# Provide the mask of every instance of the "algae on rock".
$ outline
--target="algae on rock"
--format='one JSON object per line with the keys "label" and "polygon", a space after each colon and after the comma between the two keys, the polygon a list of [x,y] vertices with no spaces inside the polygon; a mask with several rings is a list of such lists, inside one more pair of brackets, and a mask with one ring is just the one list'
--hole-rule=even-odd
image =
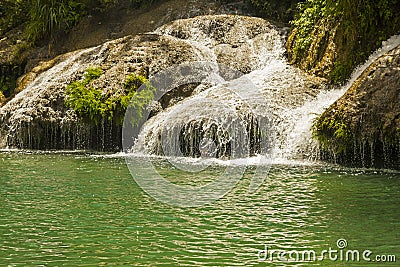
{"label": "algae on rock", "polygon": [[337,1],[329,0],[309,0],[300,6],[300,10],[295,20],[291,21],[293,28],[288,38],[287,46],[290,62],[311,73],[328,79],[335,83],[339,83],[346,80],[356,66],[366,60],[371,53],[380,46],[381,42],[400,31],[400,0],[361,1],[363,0],[349,1],[341,0]]}
{"label": "algae on rock", "polygon": [[319,140],[326,159],[346,164],[395,168],[400,169],[400,86],[400,46],[397,47],[379,58],[368,67],[344,95],[324,112],[316,121],[314,125],[314,136]]}

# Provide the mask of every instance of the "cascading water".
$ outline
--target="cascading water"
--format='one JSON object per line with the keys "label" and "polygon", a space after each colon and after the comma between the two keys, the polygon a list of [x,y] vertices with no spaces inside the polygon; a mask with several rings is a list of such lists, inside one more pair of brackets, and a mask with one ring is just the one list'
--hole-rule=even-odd
{"label": "cascading water", "polygon": [[[243,22],[234,24],[221,19],[213,21],[206,18],[176,21],[155,31],[160,34],[171,35],[199,48],[203,54],[203,59],[209,61],[216,66],[229,56],[228,67],[243,72],[234,79],[221,79],[212,83],[213,86],[183,101],[152,118],[145,124],[133,150],[137,152],[173,156],[196,156],[236,157],[245,155],[241,152],[234,156],[232,149],[233,143],[243,143],[249,155],[272,153],[272,147],[275,147],[274,152],[280,157],[292,156],[293,149],[289,149],[288,137],[293,131],[293,125],[299,118],[300,108],[318,95],[324,88],[319,80],[309,77],[299,70],[287,64],[284,54],[283,38],[275,28],[263,21],[262,26],[255,24],[244,28]],[[241,135],[235,132],[234,127],[240,128]],[[213,74],[221,72],[219,67]],[[241,136],[238,142],[234,137]]]}
{"label": "cascading water", "polygon": [[[159,28],[155,32],[136,36],[130,36],[105,43],[100,46],[64,55],[53,67],[41,74],[19,94],[0,109],[0,147],[6,147],[51,149],[104,148],[110,142],[119,143],[121,129],[104,121],[95,127],[90,128],[78,118],[75,112],[64,105],[65,88],[68,83],[81,78],[86,69],[91,66],[100,66],[104,74],[94,85],[105,93],[122,91],[125,77],[132,73],[147,73],[151,78],[161,71],[180,64],[200,69],[199,62],[212,72],[207,79],[194,81],[200,85],[193,89],[184,91],[174,90],[168,100],[159,99],[163,110],[152,116],[144,126],[133,148],[136,152],[154,154],[167,154],[172,156],[217,157],[225,158],[270,153],[276,158],[288,159],[317,157],[318,147],[312,138],[310,129],[314,118],[341,96],[369,64],[381,55],[400,44],[400,37],[393,37],[362,66],[356,70],[348,84],[340,88],[330,88],[324,85],[323,81],[311,76],[288,64],[285,58],[284,38],[278,29],[263,19],[239,16],[220,15],[216,16],[204,16],[172,22]],[[186,70],[181,68],[180,76]]]}
{"label": "cascading water", "polygon": [[381,56],[400,45],[400,35],[394,35],[386,41],[382,43],[382,47],[373,53],[365,63],[357,67],[346,84],[340,87],[329,90],[324,90],[320,92],[313,98],[306,102],[302,105],[293,109],[286,110],[283,115],[285,123],[279,127],[281,132],[287,131],[282,145],[278,150],[279,157],[284,158],[303,157],[301,158],[311,159],[318,158],[319,148],[317,142],[312,136],[311,130],[314,119],[343,95],[369,66]]}
{"label": "cascading water", "polygon": [[[2,135],[3,138],[8,138],[7,145],[14,147],[29,147],[27,148],[46,146],[40,143],[44,140],[51,142],[62,142],[62,140],[70,144],[76,143],[80,143],[83,138],[85,130],[77,125],[70,127],[71,122],[76,120],[73,113],[66,111],[66,116],[57,121],[62,111],[52,110],[47,104],[59,101],[57,92],[61,87],[60,85],[67,84],[71,79],[79,70],[84,69],[91,65],[96,65],[103,59],[99,57],[89,57],[95,50],[101,56],[101,47],[73,52],[63,56],[63,60],[51,68],[40,75],[0,111],[2,122],[9,121],[15,122],[7,125],[8,135]],[[37,127],[35,119],[40,116],[42,112],[46,113],[47,124]],[[45,87],[47,91],[43,90]]]}
{"label": "cascading water", "polygon": [[273,25],[260,18],[221,15],[219,16],[203,16],[190,19],[178,20],[163,26],[155,30],[155,33],[167,36],[171,36],[184,41],[197,48],[202,52],[201,60],[222,63],[227,66],[243,73],[248,73],[257,69],[261,69],[272,59],[277,58],[281,58],[285,50],[282,44],[284,38]]}
{"label": "cascading water", "polygon": [[[232,156],[230,146],[233,139],[230,133],[233,125],[244,127],[247,137],[246,141],[251,155],[257,154],[272,153],[275,159],[317,159],[319,152],[318,144],[312,137],[311,130],[314,119],[344,94],[347,90],[368,66],[381,55],[389,51],[400,44],[400,39],[396,35],[383,44],[382,48],[375,52],[366,63],[356,69],[346,85],[338,88],[330,88],[317,78],[310,77],[294,67],[289,65],[283,55],[284,49],[282,39],[278,32],[272,28],[259,35],[241,30],[221,31],[211,28],[219,23],[209,23],[199,20],[188,21],[184,20],[161,27],[157,32],[183,39],[192,45],[203,48],[203,53],[210,53],[202,58],[217,62],[232,50],[223,51],[227,44],[221,44],[233,35],[235,44],[247,44],[246,49],[239,49],[238,55],[232,57],[234,63],[236,56],[239,63],[244,56],[253,62],[246,65],[249,69],[238,79],[217,84],[203,92],[185,100],[150,119],[144,127],[133,150],[137,152],[173,156],[205,156],[210,155],[216,157]],[[239,107],[251,97],[247,95],[245,101],[236,97],[243,79],[250,80],[262,93],[255,98],[261,98],[258,112]],[[260,135],[271,134],[267,141],[274,144],[267,145],[268,149],[262,151],[256,148],[260,141]],[[259,120],[266,122],[263,126]],[[236,68],[243,71],[247,68]],[[237,120],[242,121],[238,125]],[[219,103],[214,105],[209,103]]]}
{"label": "cascading water", "polygon": [[[197,55],[199,51],[183,42],[170,37],[153,34],[145,34],[136,36],[129,36],[112,41],[96,47],[69,53],[54,59],[53,67],[44,71],[20,93],[0,109],[0,148],[55,149],[72,149],[117,150],[121,149],[121,126],[104,118],[100,118],[98,124],[83,120],[71,109],[64,105],[66,86],[73,81],[80,80],[85,72],[90,67],[99,67],[104,74],[90,85],[102,90],[104,95],[117,94],[124,90],[123,84],[129,74],[133,73],[142,75],[147,72],[150,74],[156,72],[173,64],[178,64],[184,61],[200,60]],[[177,52],[173,49],[180,51],[180,57],[175,57]]]}

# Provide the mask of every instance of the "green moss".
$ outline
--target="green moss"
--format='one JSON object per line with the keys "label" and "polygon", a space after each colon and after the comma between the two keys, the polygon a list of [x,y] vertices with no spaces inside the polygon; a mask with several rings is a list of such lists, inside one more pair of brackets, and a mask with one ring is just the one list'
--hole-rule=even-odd
{"label": "green moss", "polygon": [[350,151],[352,148],[353,135],[350,129],[348,122],[343,119],[340,112],[336,112],[332,117],[324,113],[314,121],[313,128],[313,137],[318,140],[323,150],[332,151],[338,155]]}
{"label": "green moss", "polygon": [[[128,76],[124,82],[124,91],[120,91],[113,94],[107,93],[103,93],[103,90],[93,87],[92,82],[100,77],[103,73],[100,68],[89,68],[85,73],[82,80],[72,82],[67,86],[65,103],[67,107],[71,108],[82,118],[96,124],[101,120],[105,118],[116,123],[118,125],[122,124],[126,109],[132,105],[134,113],[132,124],[137,124],[142,117],[143,111],[154,98],[154,94],[155,88],[151,86],[147,79],[143,76],[133,74]],[[142,90],[138,91],[139,87],[143,84]]]}
{"label": "green moss", "polygon": [[330,74],[330,78],[333,83],[337,84],[342,82],[347,79],[346,78],[350,76],[353,68],[351,59],[350,61],[349,59],[348,61],[343,63],[339,62],[335,62],[334,65],[332,72]]}
{"label": "green moss", "polygon": [[[387,39],[392,35],[400,32],[400,0],[356,0],[352,1],[344,0],[308,0],[299,6],[298,12],[295,18],[291,23],[292,27],[292,32],[288,44],[289,55],[291,62],[296,64],[306,70],[328,78],[335,83],[339,83],[345,81],[350,75],[355,66],[365,61],[371,53],[381,45],[382,41]],[[316,57],[311,55],[319,54],[330,53],[331,62],[328,70],[324,69],[319,69],[323,56]],[[332,47],[334,51],[325,50],[328,46],[327,42],[334,43]],[[325,36],[321,43],[321,35]],[[327,30],[325,25],[330,25]]]}
{"label": "green moss", "polygon": [[310,47],[314,38],[313,33],[318,20],[326,16],[327,12],[326,0],[309,0],[304,3],[300,3],[298,6],[298,12],[294,20],[290,21],[291,26],[296,29],[295,44],[292,51],[294,58],[298,59],[302,59],[306,56],[306,52]]}

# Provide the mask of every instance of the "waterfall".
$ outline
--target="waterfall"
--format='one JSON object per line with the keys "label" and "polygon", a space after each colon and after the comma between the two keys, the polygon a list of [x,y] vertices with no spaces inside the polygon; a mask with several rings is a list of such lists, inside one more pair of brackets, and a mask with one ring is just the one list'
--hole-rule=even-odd
{"label": "waterfall", "polygon": [[[311,130],[314,119],[343,95],[367,67],[380,56],[400,44],[400,36],[394,36],[384,43],[381,48],[371,55],[368,61],[356,68],[348,82],[344,85],[339,87],[326,86],[321,80],[310,76],[288,64],[284,56],[284,45],[282,39],[276,29],[271,28],[260,36],[241,31],[236,32],[234,42],[250,44],[245,50],[240,50],[254,63],[247,65],[250,69],[236,68],[244,72],[240,77],[229,81],[223,80],[211,87],[169,108],[146,122],[132,150],[137,153],[155,154],[176,157],[180,156],[233,158],[248,155],[252,156],[267,153],[276,160],[299,159],[318,159],[319,155],[318,143],[312,138]],[[188,23],[182,20],[157,29],[158,34],[170,35],[180,38],[197,47],[202,47],[205,60],[212,60],[217,64],[221,57],[221,40],[226,41],[226,35],[214,34],[208,23],[204,26],[202,21],[195,20]],[[232,155],[233,142],[243,142],[247,148],[246,154]],[[249,110],[242,107],[253,97],[259,101],[257,113],[253,111],[253,107]],[[238,84],[257,87],[257,90],[243,90]],[[233,141],[238,133],[232,130],[235,126],[240,128],[239,141]],[[260,94],[250,95],[255,91]],[[243,55],[238,55],[240,61]],[[239,151],[243,152],[243,146]]]}
{"label": "waterfall", "polygon": [[278,149],[279,157],[284,158],[302,158],[311,159],[318,158],[318,154],[319,150],[317,142],[312,138],[311,129],[314,119],[343,95],[369,66],[381,56],[400,45],[400,35],[396,35],[383,42],[381,48],[372,53],[367,61],[356,68],[353,72],[349,80],[342,86],[319,92],[316,96],[295,109],[286,110],[284,117],[290,117],[284,119],[285,123],[280,127],[282,132],[286,129],[290,129],[289,134],[285,135],[284,141],[284,145]]}
{"label": "waterfall", "polygon": [[[87,149],[104,150],[111,146],[120,148],[122,127],[109,122],[103,118],[97,126],[81,120],[74,111],[64,106],[65,88],[70,82],[81,79],[86,69],[92,66],[101,68],[104,74],[92,84],[105,94],[121,92],[127,75],[134,73],[146,73],[152,82],[160,86],[169,80],[172,84],[157,93],[157,112],[148,112],[149,117],[138,133],[122,137],[128,141],[124,149],[140,153],[181,157],[237,158],[264,155],[277,159],[312,159],[318,157],[318,147],[311,135],[311,127],[314,119],[345,93],[366,68],[377,58],[400,44],[400,36],[395,36],[383,43],[382,48],[376,51],[365,64],[356,69],[348,83],[341,87],[326,86],[322,79],[310,76],[288,63],[285,57],[284,36],[279,29],[261,18],[227,15],[215,15],[178,20],[167,24],[150,33],[117,39],[96,47],[69,53],[56,58],[52,67],[40,74],[20,93],[0,109],[0,147],[44,149]],[[186,72],[193,76],[184,77]],[[160,77],[169,78],[160,81]]]}
{"label": "waterfall", "polygon": [[[182,156],[232,158],[267,154],[282,157],[294,157],[292,145],[301,146],[302,144],[289,143],[290,135],[293,135],[294,125],[303,114],[302,107],[316,98],[325,88],[318,79],[310,77],[294,67],[288,64],[284,56],[284,39],[277,29],[268,24],[262,24],[258,28],[245,25],[240,21],[234,25],[221,15],[222,20],[211,20],[207,16],[191,20],[180,20],[161,27],[154,32],[180,39],[201,50],[203,60],[218,67],[210,75],[219,74],[219,79],[213,79],[209,86],[200,85],[196,93],[148,120],[143,127],[133,149],[137,153],[155,154],[176,157]],[[233,69],[240,73],[231,79],[221,78],[223,69]],[[296,132],[303,132],[308,130],[297,127]]]}
{"label": "waterfall", "polygon": [[281,58],[286,51],[283,45],[284,38],[273,25],[260,18],[235,16],[229,15],[219,15],[217,16],[203,16],[190,19],[177,20],[161,27],[155,30],[156,34],[175,37],[186,42],[192,46],[198,47],[202,54],[201,60],[222,63],[227,66],[243,73],[247,73],[261,68],[266,65],[269,60],[276,58]]}
{"label": "waterfall", "polygon": [[[7,134],[2,135],[3,138],[7,138],[6,144],[11,147],[28,148],[44,148],[48,147],[48,143],[55,147],[57,142],[65,148],[79,148],[73,145],[81,143],[80,139],[87,139],[82,138],[88,130],[75,124],[76,118],[72,112],[66,112],[66,116],[59,120],[60,115],[63,111],[58,111],[51,108],[47,104],[58,101],[58,91],[72,79],[78,71],[84,69],[92,64],[96,64],[101,59],[97,58],[91,59],[89,55],[93,54],[96,48],[91,48],[84,50],[68,53],[54,60],[57,61],[53,67],[42,73],[20,93],[5,106],[0,111],[0,117],[3,122],[7,121],[14,122],[7,125]],[[36,119],[42,116],[41,112],[45,114],[46,123],[43,123],[38,127]]]}
{"label": "waterfall", "polygon": [[[91,149],[99,151],[109,150],[118,151],[121,147],[121,135],[122,127],[104,117],[99,119],[97,124],[81,118],[71,109],[65,106],[65,91],[68,84],[74,81],[81,80],[86,70],[91,67],[99,67],[104,74],[91,84],[97,88],[102,90],[102,94],[117,94],[124,90],[124,82],[130,73],[142,74],[147,72],[152,73],[182,61],[190,61],[199,60],[198,50],[183,42],[170,37],[153,34],[143,34],[135,36],[129,36],[111,41],[95,47],[77,51],[62,55],[45,64],[53,66],[42,72],[18,94],[0,109],[0,148],[39,149]],[[180,57],[176,57],[177,51],[173,49],[180,51]]]}

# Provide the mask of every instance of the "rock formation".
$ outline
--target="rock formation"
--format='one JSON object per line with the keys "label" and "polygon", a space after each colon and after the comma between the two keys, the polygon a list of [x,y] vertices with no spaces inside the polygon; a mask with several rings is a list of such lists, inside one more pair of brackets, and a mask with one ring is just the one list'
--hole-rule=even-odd
{"label": "rock formation", "polygon": [[380,57],[367,68],[344,95],[322,114],[316,123],[314,133],[321,143],[326,158],[335,161],[352,165],[374,166],[396,168],[400,168],[400,46],[394,49]]}

